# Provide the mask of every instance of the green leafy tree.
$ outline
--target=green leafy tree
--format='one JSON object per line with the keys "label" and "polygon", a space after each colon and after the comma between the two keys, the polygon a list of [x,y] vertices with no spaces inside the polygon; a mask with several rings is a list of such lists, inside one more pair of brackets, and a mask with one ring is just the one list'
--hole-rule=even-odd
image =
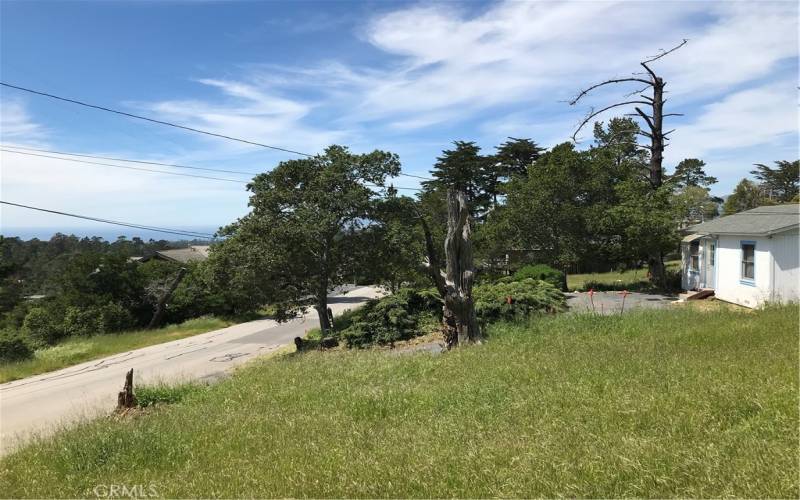
{"label": "green leafy tree", "polygon": [[708,187],[718,182],[715,177],[707,175],[704,169],[706,163],[700,159],[692,158],[682,160],[677,166],[674,173],[670,176],[670,180],[674,182],[677,187],[682,188],[693,186],[698,187]]}
{"label": "green leafy tree", "polygon": [[487,159],[483,172],[483,189],[491,199],[493,208],[498,206],[498,197],[504,193],[504,185],[514,176],[525,176],[529,167],[539,158],[544,150],[532,140],[509,137],[507,141],[496,147],[496,153]]}
{"label": "green leafy tree", "polygon": [[673,203],[678,213],[683,226],[704,222],[706,220],[711,219],[719,215],[718,204],[717,198],[712,197],[709,193],[708,189],[694,185],[689,185],[677,191],[673,196]]}
{"label": "green leafy tree", "polygon": [[746,179],[742,179],[735,188],[733,193],[726,199],[723,208],[723,214],[728,215],[755,208],[759,206],[774,204],[766,195],[761,187],[752,181]]}
{"label": "green leafy tree", "polygon": [[327,333],[331,327],[327,313],[327,296],[330,290],[347,282],[348,255],[360,249],[353,243],[353,235],[373,217],[376,195],[373,185],[384,186],[386,177],[399,174],[400,164],[397,155],[381,151],[355,155],[343,146],[329,146],[323,154],[309,158],[282,162],[271,171],[258,175],[248,187],[252,194],[250,200],[251,212],[221,231],[228,238],[211,252],[212,273],[222,286],[240,290],[247,307],[256,307],[268,301],[279,303],[285,311],[290,312],[309,304],[317,310],[322,332]]}
{"label": "green leafy tree", "polygon": [[587,163],[588,156],[584,153],[577,151],[571,143],[562,143],[543,155],[525,178],[513,179],[508,186],[506,214],[509,229],[513,227],[515,240],[521,248],[535,251],[547,263],[562,270],[580,261],[588,249],[585,216],[585,180],[589,167]]}
{"label": "green leafy tree", "polygon": [[371,283],[378,283],[387,286],[393,293],[405,286],[429,286],[427,278],[421,270],[425,259],[424,236],[419,220],[420,210],[417,202],[409,197],[388,196],[376,202],[375,222],[354,235],[357,240],[356,245],[370,250],[365,257],[362,252],[356,254],[358,262],[353,262],[353,267],[361,270],[361,274]]}
{"label": "green leafy tree", "polygon": [[779,203],[784,203],[789,202],[798,196],[798,187],[800,172],[800,160],[793,161],[778,161],[774,162],[777,167],[773,168],[763,164],[756,164],[756,170],[750,171],[761,183],[762,190],[769,199]]}
{"label": "green leafy tree", "polygon": [[454,141],[455,148],[451,150],[445,150],[437,160],[431,173],[435,180],[422,182],[423,188],[427,191],[437,191],[442,198],[448,189],[463,190],[474,214],[480,211],[484,211],[490,206],[493,199],[496,187],[492,185],[492,181],[487,178],[487,169],[492,159],[480,154],[480,147],[473,142]]}

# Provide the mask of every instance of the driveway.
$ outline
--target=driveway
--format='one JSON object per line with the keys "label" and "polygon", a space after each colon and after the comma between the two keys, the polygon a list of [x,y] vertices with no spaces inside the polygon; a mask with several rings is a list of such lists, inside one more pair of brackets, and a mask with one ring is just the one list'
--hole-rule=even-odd
{"label": "driveway", "polygon": [[[118,391],[122,388],[125,373],[133,367],[135,384],[161,381],[174,382],[216,377],[233,367],[293,342],[294,337],[301,336],[318,325],[316,312],[311,310],[304,316],[282,324],[272,320],[259,320],[240,324],[175,341],[151,346],[91,361],[60,370],[10,382],[0,385],[0,454],[5,453],[31,433],[51,431],[59,424],[108,412],[114,408]],[[350,290],[346,295],[335,295],[329,298],[329,305],[335,315],[358,306],[380,294],[379,288],[361,287]]]}
{"label": "driveway", "polygon": [[575,292],[567,293],[567,303],[570,308],[570,312],[594,312],[602,314],[617,314],[645,308],[651,309],[656,308],[663,308],[676,301],[677,298],[665,295],[630,292],[624,297],[624,310],[622,292],[612,291],[605,292],[594,292],[592,296],[587,292]]}

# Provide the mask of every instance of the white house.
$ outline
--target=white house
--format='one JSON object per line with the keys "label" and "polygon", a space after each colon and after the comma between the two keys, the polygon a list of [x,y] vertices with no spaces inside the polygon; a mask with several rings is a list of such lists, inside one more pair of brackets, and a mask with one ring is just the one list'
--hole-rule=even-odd
{"label": "white house", "polygon": [[800,206],[796,204],[761,207],[708,221],[688,228],[690,234],[682,240],[682,282],[684,290],[714,290],[714,295],[721,300],[749,307],[757,307],[767,302],[800,301]]}

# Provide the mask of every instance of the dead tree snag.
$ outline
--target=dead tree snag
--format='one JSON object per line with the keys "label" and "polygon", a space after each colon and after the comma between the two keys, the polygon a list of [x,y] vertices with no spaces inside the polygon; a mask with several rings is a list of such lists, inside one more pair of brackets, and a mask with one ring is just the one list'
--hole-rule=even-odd
{"label": "dead tree snag", "polygon": [[[573,141],[577,141],[577,135],[591,120],[607,110],[619,107],[633,107],[635,113],[628,114],[642,119],[646,127],[636,133],[649,139],[649,144],[635,144],[635,146],[649,151],[649,182],[653,190],[657,190],[663,185],[663,152],[667,144],[667,136],[675,130],[664,131],[663,122],[665,117],[682,115],[678,113],[664,113],[664,104],[668,101],[664,97],[666,83],[651,67],[651,63],[683,47],[689,41],[685,38],[681,43],[668,50],[663,50],[657,55],[640,62],[645,71],[644,73],[634,73],[632,77],[610,79],[591,86],[579,92],[568,104],[575,105],[595,89],[608,85],[634,83],[644,85],[644,87],[626,95],[625,99],[637,94],[637,98],[614,103],[597,110],[592,107],[573,133]],[[663,258],[661,254],[648,256],[649,272],[653,281],[663,285],[665,277]],[[649,88],[651,95],[646,95]]]}

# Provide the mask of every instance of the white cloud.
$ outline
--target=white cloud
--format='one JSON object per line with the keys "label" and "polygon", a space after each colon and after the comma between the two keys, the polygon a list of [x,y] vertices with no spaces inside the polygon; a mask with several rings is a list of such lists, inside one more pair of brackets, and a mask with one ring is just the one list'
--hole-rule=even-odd
{"label": "white cloud", "polygon": [[40,144],[46,137],[46,131],[41,125],[32,120],[23,102],[18,100],[6,100],[4,99],[0,101],[0,139],[4,142],[15,141],[30,144]]}
{"label": "white cloud", "polygon": [[797,91],[794,82],[781,81],[751,88],[730,94],[721,100],[704,106],[698,118],[686,125],[679,126],[676,130],[670,146],[675,157],[695,156],[701,157],[707,154],[761,145],[767,146],[788,141],[797,144],[798,124]]}
{"label": "white cloud", "polygon": [[[506,2],[494,4],[476,15],[451,4],[411,6],[382,14],[371,19],[362,30],[364,40],[388,56],[381,67],[362,68],[335,61],[299,68],[271,67],[262,72],[256,67],[249,79],[264,87],[293,89],[314,87],[329,98],[318,104],[340,109],[339,122],[350,128],[384,126],[389,131],[409,132],[442,124],[459,123],[504,106],[568,108],[561,101],[573,96],[579,88],[613,76],[626,76],[641,69],[638,62],[662,48],[668,48],[689,37],[688,46],[653,64],[666,76],[673,101],[678,104],[722,96],[741,85],[767,77],[782,62],[797,56],[797,5],[791,2],[597,2]],[[602,89],[591,102],[601,103],[625,93],[621,88]],[[584,108],[577,107],[573,109],[577,122]]]}
{"label": "white cloud", "polygon": [[[198,79],[198,83],[218,89],[222,92],[221,98],[210,100],[183,100],[163,101],[143,104],[162,118],[187,126],[211,132],[295,150],[317,152],[327,145],[345,140],[348,136],[347,130],[333,130],[315,127],[306,123],[315,106],[311,103],[287,98],[269,92],[267,88],[249,82],[213,79]],[[227,151],[249,149],[254,147],[213,139],[213,146]]]}

